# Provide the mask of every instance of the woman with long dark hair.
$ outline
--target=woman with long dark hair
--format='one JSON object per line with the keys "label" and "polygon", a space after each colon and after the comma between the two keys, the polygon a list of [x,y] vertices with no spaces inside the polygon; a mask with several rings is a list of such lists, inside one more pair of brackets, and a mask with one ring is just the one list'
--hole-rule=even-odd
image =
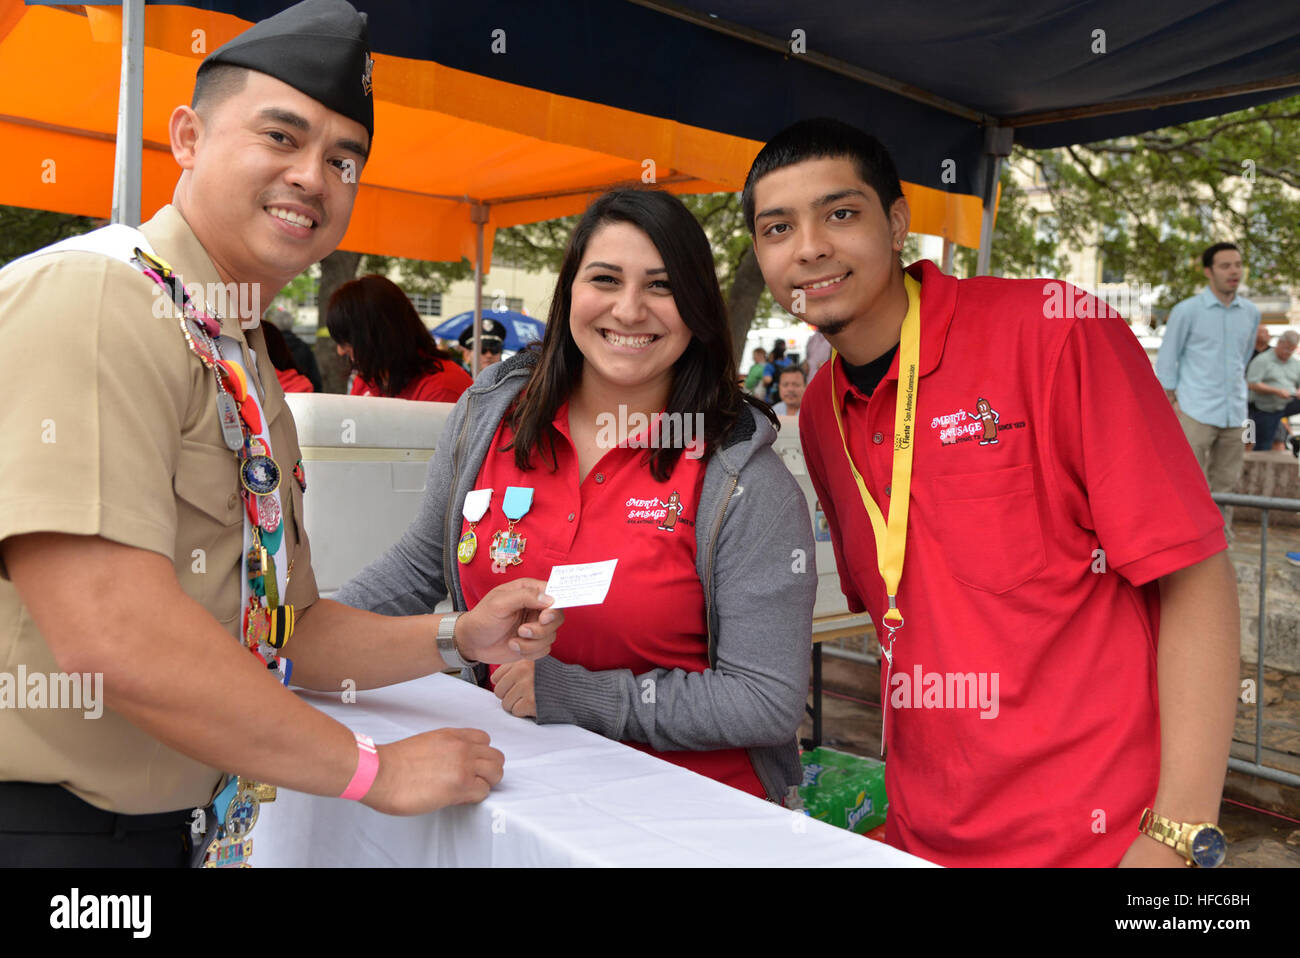
{"label": "woman with long dark hair", "polygon": [[348,359],[356,373],[350,393],[425,401],[454,403],[473,381],[449,354],[439,349],[405,293],[393,282],[382,276],[371,274],[343,284],[330,297],[325,322],[340,354]]}
{"label": "woman with long dark hair", "polygon": [[341,590],[342,601],[376,611],[419,613],[451,594],[457,609],[472,608],[493,585],[518,574],[546,580],[554,566],[617,560],[603,603],[568,608],[551,655],[529,667],[497,669],[491,680],[506,709],[545,723],[575,723],[761,797],[781,801],[802,778],[795,735],[804,711],[816,579],[809,511],[796,482],[770,447],[777,433],[770,410],[746,396],[737,384],[729,328],[706,236],[679,199],[660,191],[619,190],[601,196],[580,219],[564,256],[542,344],[486,370],[457,404],[435,452],[421,514],[399,543]]}

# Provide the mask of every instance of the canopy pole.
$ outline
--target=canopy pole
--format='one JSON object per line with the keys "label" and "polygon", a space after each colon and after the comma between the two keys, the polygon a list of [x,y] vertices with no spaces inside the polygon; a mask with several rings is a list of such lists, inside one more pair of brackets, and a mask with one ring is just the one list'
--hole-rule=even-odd
{"label": "canopy pole", "polygon": [[482,324],[482,292],[484,249],[484,226],[488,219],[488,206],[482,203],[473,203],[471,207],[471,220],[476,226],[476,242],[473,333],[472,341],[471,376],[476,379],[479,372],[480,343]]}
{"label": "canopy pole", "polygon": [[145,0],[123,0],[122,36],[118,120],[115,151],[115,170],[111,217],[113,222],[135,227],[141,223],[142,191],[144,19]]}
{"label": "canopy pole", "polygon": [[983,211],[980,243],[977,261],[976,275],[989,275],[998,185],[1003,157],[1009,156],[1014,136],[1014,130],[1008,127],[985,127],[985,178],[983,194]]}
{"label": "canopy pole", "polygon": [[943,241],[942,256],[942,264],[941,269],[943,273],[951,275],[953,270],[954,244],[952,240],[945,237]]}

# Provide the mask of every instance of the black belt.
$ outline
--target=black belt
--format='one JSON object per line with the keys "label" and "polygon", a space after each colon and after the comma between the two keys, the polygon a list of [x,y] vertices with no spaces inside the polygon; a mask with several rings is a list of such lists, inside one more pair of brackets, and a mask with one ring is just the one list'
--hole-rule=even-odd
{"label": "black belt", "polygon": [[193,808],[150,814],[135,815],[121,814],[96,808],[60,785],[20,782],[0,782],[0,832],[37,834],[46,833],[71,834],[122,834],[187,828],[193,818]]}

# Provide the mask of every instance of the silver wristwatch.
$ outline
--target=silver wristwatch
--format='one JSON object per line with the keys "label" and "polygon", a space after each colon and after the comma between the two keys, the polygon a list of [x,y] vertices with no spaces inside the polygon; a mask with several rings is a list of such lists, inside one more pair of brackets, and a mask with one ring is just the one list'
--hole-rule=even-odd
{"label": "silver wristwatch", "polygon": [[448,669],[460,669],[472,667],[480,663],[463,658],[457,649],[454,640],[454,630],[456,622],[461,614],[457,612],[444,615],[438,625],[436,642],[439,653]]}

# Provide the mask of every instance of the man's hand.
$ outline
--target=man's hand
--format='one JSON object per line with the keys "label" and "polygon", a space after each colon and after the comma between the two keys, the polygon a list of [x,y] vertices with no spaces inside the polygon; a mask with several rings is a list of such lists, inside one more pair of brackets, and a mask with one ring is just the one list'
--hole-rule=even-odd
{"label": "man's hand", "polygon": [[505,755],[489,745],[489,736],[481,730],[445,728],[412,736],[387,745],[378,746],[379,771],[363,804],[383,813],[394,815],[418,815],[450,805],[479,803],[487,797],[491,787],[501,781]]}
{"label": "man's hand", "polygon": [[465,658],[488,663],[507,663],[540,658],[548,654],[557,630],[564,621],[563,612],[548,609],[555,599],[544,595],[545,583],[537,579],[521,578],[494,588],[470,611],[461,615],[455,626],[456,647]]}
{"label": "man's hand", "polygon": [[1167,845],[1154,839],[1143,833],[1138,833],[1118,864],[1119,868],[1132,867],[1187,867],[1184,857]]}
{"label": "man's hand", "polygon": [[537,717],[534,680],[535,670],[533,662],[528,660],[522,660],[517,662],[502,666],[494,672],[491,679],[496,696],[502,700],[503,708],[515,716],[524,717]]}

